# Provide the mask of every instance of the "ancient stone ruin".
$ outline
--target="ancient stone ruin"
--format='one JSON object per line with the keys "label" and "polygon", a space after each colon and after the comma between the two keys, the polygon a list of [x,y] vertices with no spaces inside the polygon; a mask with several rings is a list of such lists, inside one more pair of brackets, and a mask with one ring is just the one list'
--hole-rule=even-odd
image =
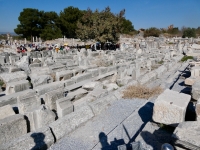
{"label": "ancient stone ruin", "polygon": [[[5,150],[39,149],[62,150],[115,149],[121,150],[132,149],[145,149],[160,150],[163,143],[169,143],[176,149],[200,149],[199,125],[200,115],[200,64],[199,60],[200,52],[200,45],[196,44],[200,39],[184,38],[180,38],[174,37],[169,39],[162,37],[157,38],[153,37],[143,38],[126,38],[120,37],[120,48],[113,50],[94,50],[82,48],[81,49],[73,48],[56,52],[56,50],[31,51],[29,50],[25,53],[16,53],[16,48],[13,44],[9,47],[0,49],[0,74],[1,86],[0,109],[0,149]],[[164,91],[161,94],[145,99],[135,97],[127,99],[123,95],[123,90],[132,85],[141,85],[145,87],[152,88],[158,86]],[[194,57],[185,61],[180,61],[185,55]],[[45,47],[48,46],[40,41],[35,44]],[[62,44],[62,40],[57,39],[53,44]]]}

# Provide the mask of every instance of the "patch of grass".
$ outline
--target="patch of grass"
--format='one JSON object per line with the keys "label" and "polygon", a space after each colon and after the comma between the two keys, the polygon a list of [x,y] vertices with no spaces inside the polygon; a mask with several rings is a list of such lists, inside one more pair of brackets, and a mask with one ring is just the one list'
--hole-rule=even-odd
{"label": "patch of grass", "polygon": [[107,86],[103,85],[103,89],[106,89],[106,87]]}
{"label": "patch of grass", "polygon": [[123,93],[123,98],[131,99],[132,98],[136,98],[147,99],[153,96],[161,94],[163,91],[163,89],[162,88],[158,86],[153,88],[149,88],[144,85],[137,84],[139,85],[134,85],[127,87],[128,88],[124,90]]}
{"label": "patch of grass", "polygon": [[189,59],[193,59],[193,56],[186,56],[186,55],[180,60],[183,62],[188,60]]}
{"label": "patch of grass", "polygon": [[162,60],[157,63],[159,64],[163,64],[165,62]]}
{"label": "patch of grass", "polygon": [[160,125],[159,123],[159,127],[164,130],[168,132],[173,133],[175,129],[174,127],[167,125],[161,123]]}
{"label": "patch of grass", "polygon": [[4,84],[4,83],[1,79],[0,81],[0,86],[3,86]]}

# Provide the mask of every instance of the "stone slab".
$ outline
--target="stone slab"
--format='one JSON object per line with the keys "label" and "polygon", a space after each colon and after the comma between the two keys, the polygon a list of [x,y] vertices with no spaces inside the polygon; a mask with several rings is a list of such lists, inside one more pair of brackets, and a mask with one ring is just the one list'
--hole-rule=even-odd
{"label": "stone slab", "polygon": [[191,96],[186,94],[180,93],[167,89],[163,92],[163,93],[159,95],[155,102],[154,106],[153,115],[153,120],[156,122],[165,124],[170,125],[176,125],[181,122],[185,121],[185,117],[186,109],[191,98]]}

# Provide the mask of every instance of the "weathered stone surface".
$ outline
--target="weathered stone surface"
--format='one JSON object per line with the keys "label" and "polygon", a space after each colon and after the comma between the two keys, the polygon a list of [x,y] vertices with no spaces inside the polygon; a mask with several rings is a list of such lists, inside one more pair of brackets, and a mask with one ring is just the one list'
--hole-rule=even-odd
{"label": "weathered stone surface", "polygon": [[193,85],[195,81],[195,78],[190,78],[192,77],[185,79],[184,83],[187,85]]}
{"label": "weathered stone surface", "polygon": [[59,118],[61,118],[68,114],[72,113],[74,109],[73,106],[73,105],[69,98],[67,97],[69,96],[62,98],[57,100],[56,102],[57,110],[57,114]]}
{"label": "weathered stone surface", "polygon": [[3,83],[13,82],[21,80],[26,80],[27,76],[27,74],[23,71],[16,71],[18,72],[8,73],[4,73],[0,74],[0,78],[5,82]]}
{"label": "weathered stone surface", "polygon": [[81,74],[73,77],[71,78],[74,79],[76,83],[89,79],[93,78],[92,77],[92,74],[90,73],[83,73],[85,74]]}
{"label": "weathered stone surface", "polygon": [[167,143],[169,143],[171,140],[171,133],[165,130],[160,128],[157,124],[150,122],[148,122],[140,133],[135,140],[135,141],[139,141],[143,143],[144,144],[142,144],[145,149],[152,150],[160,150],[162,145],[162,144]]}
{"label": "weathered stone surface", "polygon": [[56,116],[54,112],[49,109],[44,105],[39,106],[38,108],[31,112],[26,112],[25,114],[28,118],[30,126],[30,131],[34,131],[38,129],[48,125],[54,121],[55,121]]}
{"label": "weathered stone surface", "polygon": [[0,145],[4,144],[2,143],[11,142],[9,141],[20,136],[22,136],[22,135],[27,133],[27,129],[26,120],[25,120],[23,115],[17,114],[15,115],[13,115],[0,120]]}
{"label": "weathered stone surface", "polygon": [[189,149],[196,150],[200,149],[200,143],[199,138],[200,140],[200,129],[199,131],[200,122],[198,121],[186,121],[188,122],[183,122],[178,125],[175,130],[172,136],[174,140],[175,145],[179,145],[184,147],[185,148]]}
{"label": "weathered stone surface", "polygon": [[41,105],[41,102],[37,95],[33,95],[35,96],[26,97],[22,99],[18,98],[17,101],[19,112],[21,114],[25,114],[25,112],[30,112],[37,108]]}
{"label": "weathered stone surface", "polygon": [[100,98],[105,96],[108,95],[108,91],[106,89],[96,88],[87,95],[92,96],[96,98]]}
{"label": "weathered stone surface", "polygon": [[35,75],[31,75],[31,82],[33,86],[34,87],[46,84],[53,82],[53,78],[49,75],[37,75],[33,74]]}
{"label": "weathered stone surface", "polygon": [[85,96],[88,92],[87,90],[80,88],[80,89],[70,92],[69,92],[67,96],[72,97],[73,97],[73,100],[77,100]]}
{"label": "weathered stone surface", "polygon": [[18,92],[26,90],[30,89],[29,88],[29,84],[28,80],[19,80],[21,81],[11,82],[7,83],[6,88],[6,93],[5,91],[6,95],[7,95]]}
{"label": "weathered stone surface", "polygon": [[51,146],[54,142],[54,138],[51,132],[49,127],[46,127],[39,129],[34,132],[31,132],[29,133],[14,139],[14,140],[7,142],[9,143],[4,143],[4,144],[0,146],[0,149],[5,150],[37,150],[35,149],[45,150]]}
{"label": "weathered stone surface", "polygon": [[61,81],[69,79],[72,77],[73,77],[73,71],[69,70],[63,70],[65,71],[56,72],[56,81]]}
{"label": "weathered stone surface", "polygon": [[17,103],[17,98],[18,96],[22,96],[30,93],[35,92],[34,96],[36,93],[34,90],[28,89],[30,90],[26,90],[21,92],[11,94],[6,96],[0,97],[0,106],[3,106],[8,104],[12,105],[16,105]]}
{"label": "weathered stone surface", "polygon": [[95,82],[90,82],[83,85],[82,88],[88,90],[88,91],[92,91],[93,89],[98,87],[99,88],[103,88],[103,84],[101,82],[95,81],[97,82],[93,81]]}
{"label": "weathered stone surface", "polygon": [[195,109],[196,113],[196,120],[199,121],[200,121],[200,99],[199,99],[196,104],[196,111]]}
{"label": "weathered stone surface", "polygon": [[198,100],[200,97],[200,80],[199,80],[195,81],[195,82],[192,86],[192,98],[196,100]]}
{"label": "weathered stone surface", "polygon": [[191,98],[191,96],[186,94],[180,93],[167,89],[163,92],[163,93],[159,95],[154,104],[153,115],[153,120],[156,122],[165,124],[170,125],[176,125],[181,122],[185,121],[185,117],[186,109]]}
{"label": "weathered stone surface", "polygon": [[50,125],[51,128],[57,140],[61,139],[65,135],[71,132],[77,128],[82,124],[86,122],[94,116],[94,115],[90,107],[86,106],[80,109],[75,112],[69,114],[65,116],[64,117],[57,120],[51,124]]}
{"label": "weathered stone surface", "polygon": [[49,92],[45,94],[45,98],[44,101],[45,99],[45,104],[52,110],[57,110],[56,105],[56,100],[57,100],[64,97],[64,95],[65,97],[64,92],[62,88],[55,90]]}
{"label": "weathered stone surface", "polygon": [[54,82],[47,84],[35,87],[34,90],[36,90],[37,94],[39,95],[43,95],[48,92],[62,88],[64,88],[64,83],[60,81],[56,81],[58,82]]}
{"label": "weathered stone surface", "polygon": [[27,56],[23,56],[20,60],[15,63],[19,68],[23,69],[26,73],[30,73],[29,62],[29,57]]}
{"label": "weathered stone surface", "polygon": [[92,109],[95,115],[98,115],[99,114],[104,110],[110,106],[113,102],[117,100],[117,98],[113,95],[108,95],[106,96],[96,100],[89,104],[89,105]]}
{"label": "weathered stone surface", "polygon": [[10,116],[15,115],[15,113],[10,105],[6,105],[2,107],[0,107],[0,120]]}

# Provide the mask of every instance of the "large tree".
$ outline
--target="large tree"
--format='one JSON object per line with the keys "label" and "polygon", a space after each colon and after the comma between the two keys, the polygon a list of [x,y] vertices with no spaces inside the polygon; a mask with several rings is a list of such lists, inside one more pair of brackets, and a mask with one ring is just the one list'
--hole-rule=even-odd
{"label": "large tree", "polygon": [[124,18],[122,20],[122,33],[126,34],[130,34],[131,32],[135,31],[134,26],[133,26],[131,21]]}
{"label": "large tree", "polygon": [[92,39],[103,42],[110,41],[117,41],[119,36],[118,36],[120,32],[121,33],[123,14],[124,16],[125,10],[120,11],[120,13],[115,15],[115,14],[112,13],[109,7],[106,7],[105,10],[104,10],[100,12],[97,10],[94,11],[94,12],[90,9],[89,9],[84,13],[83,17],[79,20],[77,24],[78,28],[76,31],[77,37],[83,40]]}
{"label": "large tree", "polygon": [[20,22],[21,23],[16,26],[18,27],[14,29],[15,33],[18,34],[23,35],[21,36],[30,40],[34,36],[39,36],[40,32],[41,32],[41,28],[40,21],[41,14],[38,10],[38,9],[29,8],[25,8],[20,14],[20,17],[19,15],[18,19]]}
{"label": "large tree", "polygon": [[61,37],[62,37],[62,35],[61,31],[59,27],[60,23],[59,25],[59,17],[56,12],[50,11],[52,12],[42,12],[41,23],[42,30],[40,36],[42,39],[46,40],[50,40],[55,39]]}
{"label": "large tree", "polygon": [[60,25],[62,32],[62,34],[66,36],[67,37],[71,38],[75,38],[76,37],[76,33],[75,32],[77,28],[77,21],[82,17],[83,13],[84,12],[75,7],[70,6],[64,9],[64,10],[60,12]]}

